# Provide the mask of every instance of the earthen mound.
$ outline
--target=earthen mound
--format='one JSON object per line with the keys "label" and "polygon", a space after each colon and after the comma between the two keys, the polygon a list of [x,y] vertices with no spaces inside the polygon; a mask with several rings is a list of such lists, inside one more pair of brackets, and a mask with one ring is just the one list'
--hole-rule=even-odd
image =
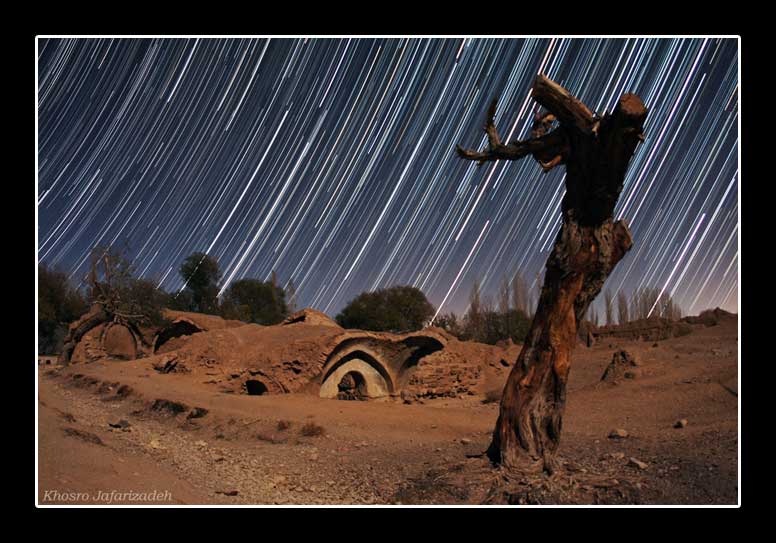
{"label": "earthen mound", "polygon": [[333,326],[331,327],[341,328],[336,322],[323,312],[310,308],[305,308],[287,317],[281,324],[286,325],[301,323],[312,325]]}
{"label": "earthen mound", "polygon": [[696,324],[707,326],[713,326],[727,322],[733,322],[737,320],[737,315],[718,308],[711,310],[706,310],[702,312],[697,316],[690,316],[682,318],[681,322],[695,325]]}

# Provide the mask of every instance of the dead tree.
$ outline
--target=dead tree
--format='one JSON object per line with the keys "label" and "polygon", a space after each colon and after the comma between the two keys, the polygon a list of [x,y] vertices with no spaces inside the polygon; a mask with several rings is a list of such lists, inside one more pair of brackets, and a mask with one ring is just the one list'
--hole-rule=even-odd
{"label": "dead tree", "polygon": [[633,244],[625,221],[612,222],[614,207],[621,192],[628,164],[639,142],[644,140],[643,127],[647,111],[641,99],[633,94],[623,94],[612,113],[598,116],[565,89],[545,76],[538,74],[533,85],[532,97],[543,109],[536,113],[531,138],[503,144],[493,123],[497,101],[491,103],[485,128],[489,147],[483,151],[466,150],[458,146],[457,151],[461,158],[474,161],[517,160],[531,154],[546,172],[561,164],[566,164],[565,196],[562,201],[562,225],[547,263],[544,282],[530,331],[506,384],[500,404],[500,412],[487,455],[508,473],[553,472],[556,468],[556,454],[559,444],[572,351],[577,340],[577,330],[590,304],[599,293],[605,280]]}
{"label": "dead tree", "polygon": [[159,293],[152,283],[133,279],[131,262],[121,252],[109,247],[98,246],[92,249],[90,270],[84,279],[89,289],[90,310],[75,322],[71,322],[58,363],[65,365],[69,364],[76,346],[83,336],[98,326],[109,323],[123,325],[132,334],[135,344],[150,350],[151,346],[145,339],[140,327],[155,324],[161,324],[164,318],[161,313],[161,307],[158,299]]}

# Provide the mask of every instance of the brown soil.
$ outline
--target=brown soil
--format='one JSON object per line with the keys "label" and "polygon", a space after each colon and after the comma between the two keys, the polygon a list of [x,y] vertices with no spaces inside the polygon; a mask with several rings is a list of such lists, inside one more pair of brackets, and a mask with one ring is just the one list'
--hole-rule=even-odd
{"label": "brown soil", "polygon": [[[323,399],[309,393],[251,395],[216,388],[199,373],[155,371],[149,359],[130,361],[101,361],[64,367],[41,361],[39,370],[39,503],[107,503],[97,492],[136,492],[134,497],[117,498],[113,503],[264,504],[477,504],[484,502],[499,473],[479,454],[487,447],[499,408],[488,388],[479,394],[407,404],[400,401],[342,401]],[[562,472],[553,477],[536,477],[518,486],[521,503],[733,504],[738,500],[738,413],[737,322],[723,322],[713,326],[693,325],[691,334],[655,342],[602,337],[591,349],[579,345],[574,354],[561,444]],[[639,362],[632,377],[604,383],[600,379],[616,351],[624,349]],[[627,430],[626,438],[608,438],[614,428]],[[679,419],[687,419],[686,427],[674,428]],[[499,374],[502,386],[508,371]]]}

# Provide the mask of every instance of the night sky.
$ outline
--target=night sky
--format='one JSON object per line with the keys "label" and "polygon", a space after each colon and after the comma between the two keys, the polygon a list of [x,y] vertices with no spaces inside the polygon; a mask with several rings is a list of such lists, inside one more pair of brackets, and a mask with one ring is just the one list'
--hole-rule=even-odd
{"label": "night sky", "polygon": [[614,292],[654,286],[672,295],[687,315],[717,306],[738,311],[738,44],[736,39],[581,39],[399,38],[111,39],[38,39],[38,256],[42,263],[67,272],[78,286],[86,270],[89,251],[97,244],[127,244],[138,274],[173,292],[184,285],[177,271],[184,258],[197,250],[216,256],[223,272],[223,288],[243,277],[267,280],[274,269],[283,284],[293,277],[300,307],[311,306],[333,315],[360,292],[398,284],[416,285],[442,313],[466,311],[472,281],[480,279],[484,294],[494,299],[502,278],[519,271],[536,285],[559,227],[565,167],[544,174],[534,159],[481,165],[457,158],[454,145],[484,149],[483,123],[490,100],[500,98],[495,122],[503,139],[528,138],[535,104],[528,93],[538,71],[559,82],[599,114],[612,109],[623,92],[638,93],[649,109],[644,142],[633,157],[615,216],[629,222],[635,243],[604,286]]}

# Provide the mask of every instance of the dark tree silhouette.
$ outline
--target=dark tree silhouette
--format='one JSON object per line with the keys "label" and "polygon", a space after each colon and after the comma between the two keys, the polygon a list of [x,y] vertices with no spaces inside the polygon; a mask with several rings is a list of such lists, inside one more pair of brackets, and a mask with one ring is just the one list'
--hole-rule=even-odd
{"label": "dark tree silhouette", "polygon": [[265,282],[255,279],[242,279],[232,283],[225,292],[221,306],[221,313],[223,317],[264,325],[272,325],[280,323],[288,314],[285,298],[285,291],[271,282]]}
{"label": "dark tree silhouette", "polygon": [[182,293],[183,299],[189,301],[189,307],[184,309],[202,313],[215,314],[218,310],[218,283],[221,277],[218,261],[212,256],[199,252],[195,252],[185,259],[179,271],[181,277],[185,282],[185,287]]}
{"label": "dark tree silhouette", "polygon": [[374,331],[406,332],[419,330],[425,326],[434,315],[435,310],[421,290],[414,287],[408,286],[395,286],[385,289],[381,289],[371,292],[364,292],[351,301],[347,305],[336,317],[336,321],[345,328],[353,328]]}
{"label": "dark tree silhouette", "polygon": [[544,282],[532,324],[520,355],[510,374],[501,399],[500,412],[488,451],[491,460],[500,464],[506,477],[544,470],[551,473],[556,469],[556,454],[559,444],[572,351],[576,342],[578,327],[590,304],[600,291],[605,280],[633,244],[625,221],[613,222],[613,211],[622,188],[628,164],[639,142],[644,140],[643,127],[647,111],[640,98],[633,94],[624,94],[611,114],[597,116],[564,88],[543,75],[538,75],[533,83],[532,98],[545,109],[536,113],[530,139],[502,144],[494,124],[496,101],[491,104],[485,129],[489,146],[484,152],[456,148],[460,157],[482,163],[495,160],[516,160],[532,154],[546,172],[561,164],[567,165],[566,192],[562,202],[562,225],[546,265]]}
{"label": "dark tree silhouette", "polygon": [[43,264],[38,264],[38,348],[39,354],[55,354],[61,351],[69,324],[79,318],[88,308],[82,294],[69,283],[68,276],[64,272],[52,270]]}

